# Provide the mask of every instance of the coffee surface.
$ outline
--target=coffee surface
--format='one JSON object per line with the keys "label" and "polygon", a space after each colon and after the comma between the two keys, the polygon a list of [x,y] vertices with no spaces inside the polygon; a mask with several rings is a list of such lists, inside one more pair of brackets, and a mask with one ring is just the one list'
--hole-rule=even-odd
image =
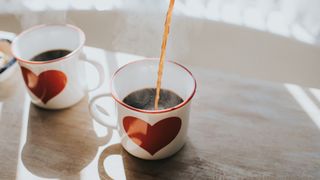
{"label": "coffee surface", "polygon": [[55,50],[51,50],[43,52],[35,56],[30,60],[32,61],[48,61],[63,57],[69,54],[71,51],[63,49],[57,49]]}
{"label": "coffee surface", "polygon": [[[144,89],[138,90],[133,92],[126,96],[123,100],[124,103],[135,108],[146,110],[155,110],[154,103],[155,105],[156,88],[146,88]],[[183,99],[178,95],[172,91],[164,89],[160,89],[160,98],[158,104],[158,110],[170,108],[175,106],[183,102]]]}

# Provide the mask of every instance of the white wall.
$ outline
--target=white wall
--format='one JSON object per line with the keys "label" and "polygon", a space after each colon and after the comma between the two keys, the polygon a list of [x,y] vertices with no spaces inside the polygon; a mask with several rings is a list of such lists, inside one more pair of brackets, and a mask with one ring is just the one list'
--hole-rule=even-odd
{"label": "white wall", "polygon": [[[196,17],[186,16],[182,14],[176,14],[174,17],[169,42],[168,59],[175,59],[181,62],[198,66],[203,66],[215,70],[240,74],[251,77],[281,82],[298,84],[311,87],[320,87],[320,50],[319,46],[305,43],[290,37],[285,37],[262,31],[256,30],[239,25],[232,25],[217,21]],[[87,45],[106,49],[112,51],[116,51],[125,52],[150,57],[155,57],[159,56],[160,46],[162,33],[163,17],[162,13],[149,12],[147,15],[138,11],[115,10],[101,11],[96,11],[89,10],[85,11],[71,11],[66,14],[66,22],[75,24],[83,29],[87,35]],[[0,17],[1,30],[6,30],[18,32],[22,29],[19,21],[15,16],[3,14]],[[43,12],[38,12],[34,17],[38,17],[38,23],[46,22],[45,15]]]}

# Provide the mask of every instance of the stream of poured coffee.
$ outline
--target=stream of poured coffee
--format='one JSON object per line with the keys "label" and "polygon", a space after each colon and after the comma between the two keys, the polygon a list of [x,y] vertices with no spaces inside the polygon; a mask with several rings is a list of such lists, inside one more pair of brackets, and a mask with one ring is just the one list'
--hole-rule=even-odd
{"label": "stream of poured coffee", "polygon": [[175,0],[170,0],[170,2],[167,14],[165,23],[163,36],[162,41],[161,51],[160,60],[158,68],[158,75],[157,79],[156,88],[155,105],[154,109],[157,110],[160,97],[160,93],[161,83],[163,71],[163,66],[165,58],[167,41],[168,36],[170,27],[171,20],[172,14],[173,9]]}

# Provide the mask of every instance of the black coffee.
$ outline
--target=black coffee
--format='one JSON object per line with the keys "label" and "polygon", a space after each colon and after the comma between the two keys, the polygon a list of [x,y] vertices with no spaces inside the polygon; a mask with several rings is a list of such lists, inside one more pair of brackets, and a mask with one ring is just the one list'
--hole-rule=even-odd
{"label": "black coffee", "polygon": [[71,51],[63,49],[57,49],[55,50],[51,50],[43,52],[35,56],[30,60],[32,61],[48,61],[63,57],[69,54]]}
{"label": "black coffee", "polygon": [[[126,104],[139,109],[148,110],[154,110],[155,97],[156,93],[156,88],[146,88],[144,89],[138,90],[131,93],[124,98],[123,101]],[[180,97],[175,93],[169,90],[164,89],[160,89],[160,98],[159,102],[158,107],[159,110],[173,107],[183,102],[183,99]]]}

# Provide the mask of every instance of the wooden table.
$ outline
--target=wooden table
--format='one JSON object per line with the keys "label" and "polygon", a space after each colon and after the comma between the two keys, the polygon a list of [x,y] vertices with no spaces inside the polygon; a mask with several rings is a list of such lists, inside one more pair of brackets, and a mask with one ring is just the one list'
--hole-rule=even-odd
{"label": "wooden table", "polygon": [[[90,93],[79,103],[71,108],[58,111],[51,111],[40,109],[31,104],[23,85],[19,70],[9,81],[0,84],[0,179],[43,179],[47,178],[60,179],[107,179],[111,177],[117,179],[251,179],[276,179],[280,178],[311,179],[320,179],[320,99],[318,90],[305,88],[295,85],[274,83],[243,78],[214,71],[201,67],[190,67],[198,82],[198,90],[193,102],[187,143],[181,151],[171,158],[158,161],[144,161],[131,156],[119,146],[119,137],[117,132],[105,128],[96,123],[88,114],[88,100],[97,94],[109,91],[108,83],[96,91]],[[110,52],[88,47],[85,50],[89,59],[99,59],[104,65],[107,79],[119,67],[131,60],[138,59],[134,56]],[[113,100],[107,99],[100,102],[113,112]],[[94,84],[96,80],[94,71],[88,79]]]}

